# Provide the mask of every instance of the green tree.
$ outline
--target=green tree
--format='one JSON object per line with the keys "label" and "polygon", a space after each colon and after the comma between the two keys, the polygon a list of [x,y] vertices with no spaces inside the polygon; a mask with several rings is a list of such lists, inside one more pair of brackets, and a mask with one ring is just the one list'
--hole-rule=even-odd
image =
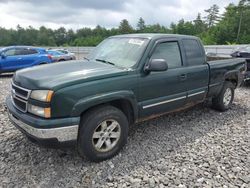
{"label": "green tree", "polygon": [[194,22],[194,30],[196,31],[194,31],[196,35],[199,34],[200,34],[206,30],[206,25],[201,18],[201,14],[199,12],[196,18],[193,22]]}
{"label": "green tree", "polygon": [[176,24],[172,22],[170,25],[170,28],[173,34],[176,34],[177,32],[177,25]]}
{"label": "green tree", "polygon": [[4,28],[1,28],[0,26],[0,37],[1,35],[0,40],[0,46],[4,46],[13,45],[13,34],[17,31],[12,30],[8,30]]}
{"label": "green tree", "polygon": [[200,12],[193,21],[185,21],[183,18],[176,23],[171,23],[169,28],[159,24],[146,25],[144,20],[141,17],[138,21],[136,30],[135,31],[126,19],[125,19],[120,22],[119,28],[115,28],[107,29],[98,25],[94,29],[85,27],[73,32],[72,28],[68,30],[63,27],[53,30],[43,26],[38,29],[31,27],[24,28],[19,25],[14,29],[10,29],[0,28],[0,46],[17,45],[27,45],[50,46],[66,46],[70,45],[75,46],[95,46],[104,39],[112,35],[137,32],[160,33],[173,33],[199,36],[202,40],[204,44],[232,44],[236,43],[243,44],[250,44],[250,0],[240,0],[238,4],[229,4],[219,20],[219,6],[215,5],[206,10],[207,14],[206,19],[202,21]]}
{"label": "green tree", "polygon": [[[237,37],[236,41],[237,43],[240,42],[240,34],[241,30],[243,23],[242,25],[242,21],[244,21],[249,24],[250,22],[249,14],[250,8],[250,0],[240,0],[239,3],[238,7],[237,7],[239,14],[239,22],[238,26]],[[249,32],[249,29],[248,30]]]}
{"label": "green tree", "polygon": [[137,30],[141,32],[146,28],[145,22],[143,18],[141,17],[140,17],[137,24]]}
{"label": "green tree", "polygon": [[129,23],[128,20],[124,19],[120,22],[119,29],[120,33],[123,34],[132,33],[133,32],[133,28],[132,27]]}
{"label": "green tree", "polygon": [[230,4],[226,7],[226,10],[223,15],[222,18],[215,28],[211,30],[215,38],[217,44],[236,43],[242,44],[246,44],[250,43],[250,26],[249,28],[250,20],[250,8],[249,1],[245,1],[243,5],[241,0],[238,5]]}
{"label": "green tree", "polygon": [[67,39],[67,32],[65,28],[64,27],[60,27],[60,28],[55,30],[54,33],[54,38],[57,45],[60,46],[64,44]]}
{"label": "green tree", "polygon": [[47,29],[47,28],[43,26],[39,28],[39,30],[37,38],[37,45],[44,46],[56,46],[56,44],[55,40],[53,36],[53,31],[51,29]]}
{"label": "green tree", "polygon": [[220,17],[219,14],[219,6],[215,4],[213,5],[208,9],[205,10],[205,11],[207,14],[207,16],[205,16],[206,24],[207,22],[208,28],[209,28],[213,26],[218,22]]}

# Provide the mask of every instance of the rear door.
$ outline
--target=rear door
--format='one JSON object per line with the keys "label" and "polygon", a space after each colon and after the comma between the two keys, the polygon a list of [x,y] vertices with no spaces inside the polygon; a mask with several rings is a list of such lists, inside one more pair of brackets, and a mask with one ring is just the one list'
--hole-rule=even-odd
{"label": "rear door", "polygon": [[39,58],[37,50],[31,48],[27,48],[25,47],[23,48],[17,48],[16,51],[16,55],[18,60],[19,66],[19,68],[23,68],[28,67],[33,65],[35,61]]}
{"label": "rear door", "polygon": [[186,97],[186,86],[185,88],[186,72],[184,65],[183,67],[182,57],[180,51],[179,41],[175,39],[171,40],[171,39],[158,41],[150,59],[165,59],[167,62],[169,67],[167,71],[159,72],[152,72],[148,75],[142,74],[139,80],[139,94],[140,114],[141,119],[146,116],[168,112],[181,107],[185,105]]}
{"label": "rear door", "polygon": [[187,103],[194,104],[204,100],[208,91],[209,77],[209,68],[205,58],[205,53],[201,44],[198,40],[194,39],[186,38],[188,39],[182,39],[182,41],[185,53],[186,59],[185,57],[186,63],[186,70],[185,68],[187,75],[186,85],[187,91]]}

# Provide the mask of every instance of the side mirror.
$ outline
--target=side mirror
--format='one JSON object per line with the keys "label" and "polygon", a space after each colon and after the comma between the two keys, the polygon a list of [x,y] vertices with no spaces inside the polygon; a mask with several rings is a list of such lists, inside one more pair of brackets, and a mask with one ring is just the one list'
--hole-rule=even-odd
{"label": "side mirror", "polygon": [[161,71],[166,71],[168,69],[168,65],[165,59],[151,59],[147,65],[145,66],[144,70],[147,74],[148,73],[152,71],[160,72]]}

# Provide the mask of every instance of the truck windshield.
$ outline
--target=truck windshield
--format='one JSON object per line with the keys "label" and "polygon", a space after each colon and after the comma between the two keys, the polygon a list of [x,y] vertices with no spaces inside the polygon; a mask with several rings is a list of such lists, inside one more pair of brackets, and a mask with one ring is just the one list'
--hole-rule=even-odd
{"label": "truck windshield", "polygon": [[101,43],[91,52],[87,58],[91,60],[93,60],[104,63],[108,63],[112,65],[125,68],[129,68],[136,64],[139,59],[141,56],[148,42],[148,39],[142,38],[136,38],[128,37],[129,38],[120,37],[122,38],[116,37],[112,38],[110,38],[105,40]]}

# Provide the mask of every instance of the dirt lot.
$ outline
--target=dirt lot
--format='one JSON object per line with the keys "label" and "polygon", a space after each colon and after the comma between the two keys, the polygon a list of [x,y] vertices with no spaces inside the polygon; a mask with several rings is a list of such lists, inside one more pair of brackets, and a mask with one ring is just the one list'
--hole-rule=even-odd
{"label": "dirt lot", "polygon": [[89,162],[85,159],[80,158],[74,148],[62,149],[50,149],[35,145],[26,139],[8,120],[7,113],[4,101],[6,96],[9,92],[10,76],[0,77],[0,187],[125,187],[129,186],[134,187],[240,187],[250,187],[250,86],[237,89],[234,104],[230,110],[224,113],[220,113],[209,108],[209,103],[199,105],[189,110],[176,114],[169,115],[134,126],[130,131],[128,143],[121,153],[112,159],[98,164]]}

